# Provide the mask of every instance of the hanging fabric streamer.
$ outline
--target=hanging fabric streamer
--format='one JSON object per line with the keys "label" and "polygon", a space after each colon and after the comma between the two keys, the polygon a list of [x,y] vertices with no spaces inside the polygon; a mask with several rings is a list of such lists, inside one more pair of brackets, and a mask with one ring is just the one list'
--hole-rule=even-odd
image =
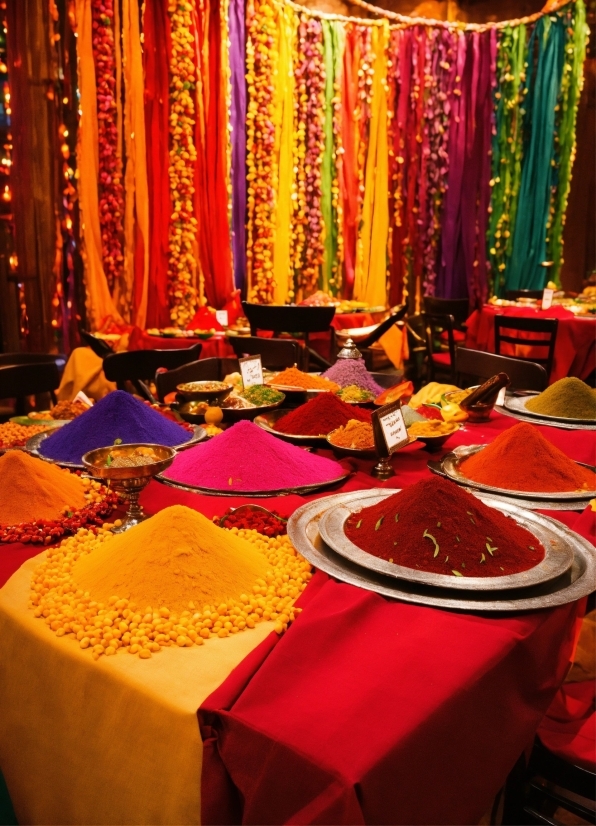
{"label": "hanging fabric streamer", "polygon": [[235,287],[245,293],[246,266],[245,254],[246,238],[245,224],[246,220],[246,126],[245,35],[244,4],[242,0],[229,0],[229,51],[228,56],[230,68],[231,101],[230,110],[230,127],[232,138],[231,178],[232,194],[232,243]]}

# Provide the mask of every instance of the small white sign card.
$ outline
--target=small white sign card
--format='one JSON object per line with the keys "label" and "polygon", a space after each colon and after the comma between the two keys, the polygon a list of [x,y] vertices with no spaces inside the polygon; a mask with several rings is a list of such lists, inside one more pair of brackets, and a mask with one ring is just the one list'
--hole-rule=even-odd
{"label": "small white sign card", "polygon": [[372,413],[372,423],[376,449],[379,456],[389,456],[409,441],[409,437],[401,409],[401,400],[396,401],[380,408]]}
{"label": "small white sign card", "polygon": [[218,323],[223,327],[228,327],[229,323],[228,312],[227,310],[216,310],[215,316]]}
{"label": "small white sign card", "polygon": [[545,288],[543,292],[542,303],[542,310],[547,310],[551,308],[553,300],[554,293],[555,291],[553,289]]}
{"label": "small white sign card", "polygon": [[501,388],[497,397],[496,404],[498,406],[502,406],[504,405],[507,387],[506,386]]}
{"label": "small white sign card", "polygon": [[264,384],[262,363],[260,354],[246,357],[238,359],[244,388],[248,388],[252,386]]}

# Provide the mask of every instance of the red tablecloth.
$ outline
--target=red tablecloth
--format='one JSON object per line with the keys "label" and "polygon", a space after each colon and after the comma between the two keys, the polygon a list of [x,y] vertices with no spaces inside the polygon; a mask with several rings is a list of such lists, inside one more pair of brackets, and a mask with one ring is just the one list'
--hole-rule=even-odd
{"label": "red tablecloth", "polygon": [[[552,373],[550,379],[550,383],[568,376],[574,376],[584,380],[596,369],[596,317],[578,317],[562,306],[556,306],[544,311],[529,307],[496,307],[492,305],[486,305],[479,311],[475,311],[467,321],[467,333],[466,344],[468,348],[494,352],[494,318],[496,314],[509,316],[551,318],[555,318],[559,320]],[[503,350],[503,355],[515,355],[514,351]],[[539,352],[544,358],[544,349]],[[515,347],[506,343],[504,346]]]}
{"label": "red tablecloth", "polygon": [[216,332],[211,338],[204,340],[197,338],[170,338],[150,335],[139,328],[134,328],[130,335],[128,349],[133,350],[162,349],[185,349],[198,343],[202,344],[201,358],[218,357],[234,357],[234,352],[227,338],[224,333]]}
{"label": "red tablecloth", "polygon": [[[202,786],[204,823],[477,823],[524,747],[528,744],[565,675],[583,606],[568,605],[549,611],[499,615],[458,613],[401,603],[332,580],[318,572],[302,596],[303,613],[283,637],[272,634],[230,676],[198,711],[204,743]],[[180,502],[213,517],[247,499],[201,496],[151,483],[141,498],[149,513]],[[428,452],[417,443],[393,458],[397,476],[386,484],[400,488],[427,475]],[[541,428],[541,432],[575,459],[593,462],[596,434]],[[488,424],[463,427],[445,447],[486,442],[515,422],[496,413]],[[0,547],[0,583],[40,549],[15,545]],[[596,538],[595,513],[548,512],[592,539]],[[368,473],[371,463],[359,463],[343,490],[365,489],[379,484]],[[266,505],[288,515],[307,499],[291,495],[266,501]]]}

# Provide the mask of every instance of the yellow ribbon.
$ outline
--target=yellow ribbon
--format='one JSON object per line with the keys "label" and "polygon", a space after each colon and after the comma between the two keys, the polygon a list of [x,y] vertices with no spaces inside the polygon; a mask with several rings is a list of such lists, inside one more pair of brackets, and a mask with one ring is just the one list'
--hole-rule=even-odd
{"label": "yellow ribbon", "polygon": [[389,33],[388,23],[384,20],[381,25],[372,29],[372,49],[375,55],[368,153],[366,159],[364,192],[360,236],[362,254],[361,265],[356,268],[354,289],[354,299],[364,301],[370,306],[384,306],[386,302],[386,248],[389,225],[388,194],[388,155],[386,77],[386,50]]}

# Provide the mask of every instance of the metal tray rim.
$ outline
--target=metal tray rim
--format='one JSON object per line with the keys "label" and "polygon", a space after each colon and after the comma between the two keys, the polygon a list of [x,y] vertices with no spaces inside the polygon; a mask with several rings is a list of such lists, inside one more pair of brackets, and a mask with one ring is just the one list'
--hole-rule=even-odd
{"label": "metal tray rim", "polygon": [[540,413],[536,413],[526,408],[526,402],[531,399],[541,394],[537,392],[531,395],[529,393],[523,396],[506,395],[503,406],[510,411],[520,413],[533,419],[543,419],[554,423],[558,422],[575,425],[590,425],[596,429],[596,420],[592,419],[588,419],[567,417],[561,417]]}
{"label": "metal tray rim", "polygon": [[[296,510],[288,522],[288,535],[296,550],[315,567],[338,580],[384,596],[405,602],[447,610],[482,613],[518,613],[556,607],[582,598],[594,590],[596,577],[596,549],[586,540],[556,520],[541,514],[540,518],[550,526],[555,536],[561,536],[571,543],[574,550],[574,565],[581,570],[573,582],[560,582],[556,580],[546,584],[556,590],[536,595],[525,593],[522,598],[494,598],[484,601],[474,600],[468,592],[449,591],[391,579],[362,569],[339,556],[319,538],[322,549],[317,548],[308,535],[309,526],[319,519],[331,504],[351,501],[362,496],[363,491],[334,494],[306,503]],[[380,489],[372,489],[366,493],[373,493]]]}
{"label": "metal tray rim", "polygon": [[268,491],[227,491],[223,490],[190,485],[181,483],[159,474],[155,476],[156,480],[168,486],[182,490],[186,492],[217,496],[257,498],[268,498],[293,494],[300,495],[307,495],[343,482],[351,475],[349,471],[332,480],[315,484],[290,488],[285,488]]}
{"label": "metal tray rim", "polygon": [[[449,589],[488,591],[530,587],[561,576],[570,568],[573,562],[573,552],[568,548],[560,561],[555,558],[561,551],[554,551],[549,541],[537,535],[525,524],[521,524],[519,518],[513,517],[518,524],[531,532],[545,548],[546,554],[543,560],[534,567],[516,574],[488,577],[464,577],[456,579],[452,576],[421,571],[390,563],[367,553],[352,542],[345,534],[345,522],[353,510],[344,504],[330,507],[321,518],[319,524],[319,531],[325,543],[338,554],[363,567],[391,577]],[[536,524],[535,514],[513,505],[492,500],[489,501],[474,493],[484,504],[512,517],[512,510],[521,510],[524,521]],[[398,491],[389,489],[386,494],[367,498],[370,507]]]}
{"label": "metal tray rim", "polygon": [[[66,468],[78,470],[88,470],[83,464],[78,464],[62,461],[58,461],[45,456],[39,451],[41,442],[59,428],[52,429],[35,435],[30,438],[24,446],[25,450],[40,459],[47,462]],[[194,434],[191,439],[179,445],[173,446],[173,450],[180,451],[192,447],[207,438],[207,435],[202,427],[194,424]]]}
{"label": "metal tray rim", "polygon": [[[504,489],[491,486],[472,480],[459,471],[458,467],[461,461],[484,449],[488,445],[469,445],[465,446],[459,446],[441,458],[441,468],[446,476],[453,481],[461,485],[488,493],[506,496],[522,500],[529,499],[541,501],[549,501],[553,500],[570,501],[590,499],[596,497],[596,491],[533,492]],[[576,462],[582,466],[594,470],[591,466]]]}

